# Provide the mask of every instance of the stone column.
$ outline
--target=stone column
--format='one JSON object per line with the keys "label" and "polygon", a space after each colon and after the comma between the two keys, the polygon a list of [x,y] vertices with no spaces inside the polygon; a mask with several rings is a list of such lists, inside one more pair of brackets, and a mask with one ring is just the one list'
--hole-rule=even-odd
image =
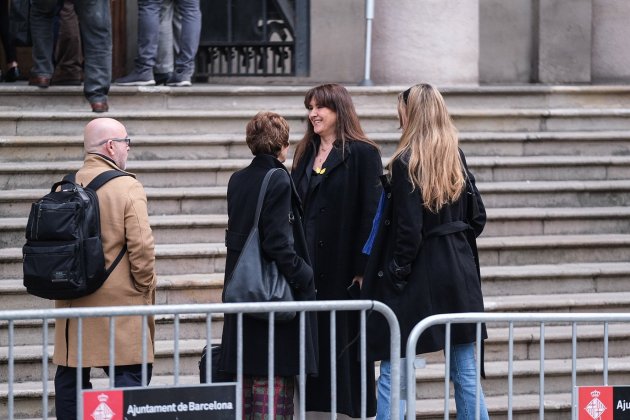
{"label": "stone column", "polygon": [[479,84],[479,0],[377,0],[373,25],[372,78],[376,84],[398,84],[407,85],[423,81],[438,85]]}
{"label": "stone column", "polygon": [[534,46],[533,75],[534,81],[545,83],[566,83],[591,82],[592,16],[592,0],[538,0],[533,3],[537,9],[538,21],[537,36],[534,41],[538,44]]}
{"label": "stone column", "polygon": [[630,79],[630,47],[629,43],[630,37],[630,0],[598,0],[593,3],[593,25],[592,78],[594,82],[619,82],[628,83]]}

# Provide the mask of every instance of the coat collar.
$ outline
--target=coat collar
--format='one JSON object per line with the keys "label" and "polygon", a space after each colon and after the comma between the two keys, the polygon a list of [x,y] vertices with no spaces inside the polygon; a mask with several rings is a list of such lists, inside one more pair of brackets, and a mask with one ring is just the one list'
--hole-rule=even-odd
{"label": "coat collar", "polygon": [[282,168],[286,170],[285,166],[275,157],[271,155],[265,154],[259,154],[254,157],[251,163],[251,167],[267,168],[271,169],[272,168]]}
{"label": "coat collar", "polygon": [[[342,143],[339,141],[335,141],[335,146],[331,151],[328,157],[325,167],[328,174],[349,158],[352,153],[353,145],[353,140],[345,141],[345,147],[343,150],[337,145]],[[306,180],[310,178],[311,170],[315,156],[316,156],[320,141],[319,137],[314,137],[307,148],[304,155],[300,161],[298,169],[300,178],[306,176]]]}
{"label": "coat collar", "polygon": [[290,175],[284,164],[275,157],[271,155],[264,154],[260,154],[255,156],[250,165],[251,167],[267,169],[280,168],[284,170],[287,174],[289,178],[291,186],[293,198],[295,200],[300,216],[302,215],[302,202]]}
{"label": "coat collar", "polygon": [[110,159],[100,154],[96,153],[87,153],[84,159],[84,163],[83,167],[87,169],[113,169],[124,172],[135,178],[137,178],[135,174],[124,170],[120,168]]}

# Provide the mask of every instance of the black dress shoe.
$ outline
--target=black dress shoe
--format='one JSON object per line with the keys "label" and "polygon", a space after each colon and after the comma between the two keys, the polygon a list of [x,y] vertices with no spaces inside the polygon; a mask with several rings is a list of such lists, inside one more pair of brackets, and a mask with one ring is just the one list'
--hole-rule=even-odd
{"label": "black dress shoe", "polygon": [[101,102],[92,102],[91,105],[92,111],[96,113],[103,113],[108,111],[108,104],[105,100]]}
{"label": "black dress shoe", "polygon": [[16,66],[9,68],[6,73],[4,79],[5,82],[14,82],[18,80],[21,74],[19,68]]}
{"label": "black dress shoe", "polygon": [[165,85],[167,81],[171,78],[172,72],[169,72],[165,73],[154,73],[154,77],[156,85]]}
{"label": "black dress shoe", "polygon": [[42,76],[31,76],[29,80],[29,85],[34,86],[36,86],[42,88],[48,88],[50,85],[50,77]]}

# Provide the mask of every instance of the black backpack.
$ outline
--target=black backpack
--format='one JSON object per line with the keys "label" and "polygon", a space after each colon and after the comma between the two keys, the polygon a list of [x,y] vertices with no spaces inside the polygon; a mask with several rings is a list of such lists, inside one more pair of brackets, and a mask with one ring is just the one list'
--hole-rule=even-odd
{"label": "black backpack", "polygon": [[91,294],[103,284],[127,251],[126,244],[122,249],[110,267],[106,270],[101,238],[99,205],[96,190],[113,178],[131,175],[117,170],[110,170],[99,175],[84,188],[76,183],[74,174],[68,175],[52,186],[51,192],[32,204],[26,230],[26,243],[23,247],[23,283],[29,294],[48,299],[73,299]]}

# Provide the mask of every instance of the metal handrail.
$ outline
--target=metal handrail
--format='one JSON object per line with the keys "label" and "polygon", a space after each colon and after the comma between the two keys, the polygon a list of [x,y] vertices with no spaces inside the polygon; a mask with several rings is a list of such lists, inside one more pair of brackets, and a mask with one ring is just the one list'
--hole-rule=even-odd
{"label": "metal handrail", "polygon": [[[381,302],[366,300],[355,300],[351,301],[312,301],[261,303],[229,303],[164,305],[144,306],[124,306],[22,310],[12,310],[0,311],[0,321],[8,321],[8,394],[8,419],[14,419],[13,404],[13,346],[15,341],[13,328],[15,320],[42,320],[44,324],[44,337],[46,338],[48,322],[52,319],[63,318],[79,318],[78,334],[81,334],[82,318],[127,316],[143,316],[142,340],[143,356],[142,384],[147,385],[147,342],[146,317],[161,314],[175,314],[175,328],[178,329],[178,317],[183,314],[207,314],[209,323],[213,313],[238,314],[237,329],[242,332],[242,314],[268,312],[298,312],[300,319],[300,345],[303,347],[304,313],[311,311],[361,311],[361,352],[365,356],[366,347],[365,343],[366,311],[376,311],[383,315],[389,324],[390,334],[390,354],[400,354],[400,329],[396,316],[390,308]],[[399,415],[400,385],[400,359],[392,357],[391,366],[392,385],[391,390],[392,414],[396,419]],[[81,385],[82,347],[79,343],[77,354],[77,413],[82,417]],[[237,352],[237,381],[242,384],[242,340],[239,340]],[[362,377],[362,418],[365,418],[366,411],[364,405],[367,400],[366,395],[365,378]],[[304,401],[303,396],[305,376],[301,369],[300,378],[300,401]],[[43,362],[43,371],[47,373],[48,363],[46,343],[44,343]],[[110,338],[110,368],[113,373],[114,347]],[[237,401],[241,401],[242,387],[236,386]],[[43,384],[43,399],[47,398],[47,380]],[[42,402],[44,418],[47,418],[47,402]],[[304,419],[304,404],[301,404],[299,418]],[[273,354],[273,340],[269,340],[269,353]],[[241,415],[240,404],[236,407],[238,419]],[[273,327],[273,316],[269,316],[269,322]],[[210,347],[210,333],[207,339],[208,350]],[[175,354],[176,371],[179,363]],[[113,332],[114,322],[109,321]],[[175,371],[175,383],[179,373]],[[110,377],[110,386],[114,385]],[[208,324],[207,331],[211,331]],[[209,369],[209,362],[205,367]]]}
{"label": "metal handrail", "polygon": [[374,16],[374,9],[375,7],[374,0],[366,0],[366,28],[365,51],[364,78],[359,85],[364,86],[372,86],[373,84],[371,77],[371,60],[372,38],[372,23]]}
{"label": "metal handrail", "polygon": [[[430,327],[444,324],[447,330],[445,348],[446,364],[448,368],[448,353],[450,346],[450,324],[467,323],[477,323],[477,349],[478,355],[481,342],[480,327],[483,323],[508,322],[510,338],[509,357],[509,372],[508,419],[512,418],[511,392],[512,388],[513,328],[513,323],[540,323],[541,345],[540,393],[539,397],[540,401],[539,419],[544,420],[544,329],[545,323],[553,322],[558,323],[571,323],[572,330],[572,419],[576,419],[577,411],[576,382],[577,334],[576,323],[588,323],[597,322],[604,323],[604,345],[603,364],[604,384],[608,384],[608,323],[615,322],[630,322],[630,313],[480,313],[461,313],[457,314],[441,314],[425,318],[414,327],[409,336],[406,347],[406,366],[405,370],[407,381],[407,420],[415,420],[415,399],[416,385],[414,372],[415,368],[416,345],[421,334]],[[480,379],[479,373],[481,360],[477,356],[477,401],[475,418],[479,420],[479,401]],[[448,419],[448,405],[449,397],[446,393],[444,416]],[[445,381],[448,385],[448,372],[445,372]]]}

